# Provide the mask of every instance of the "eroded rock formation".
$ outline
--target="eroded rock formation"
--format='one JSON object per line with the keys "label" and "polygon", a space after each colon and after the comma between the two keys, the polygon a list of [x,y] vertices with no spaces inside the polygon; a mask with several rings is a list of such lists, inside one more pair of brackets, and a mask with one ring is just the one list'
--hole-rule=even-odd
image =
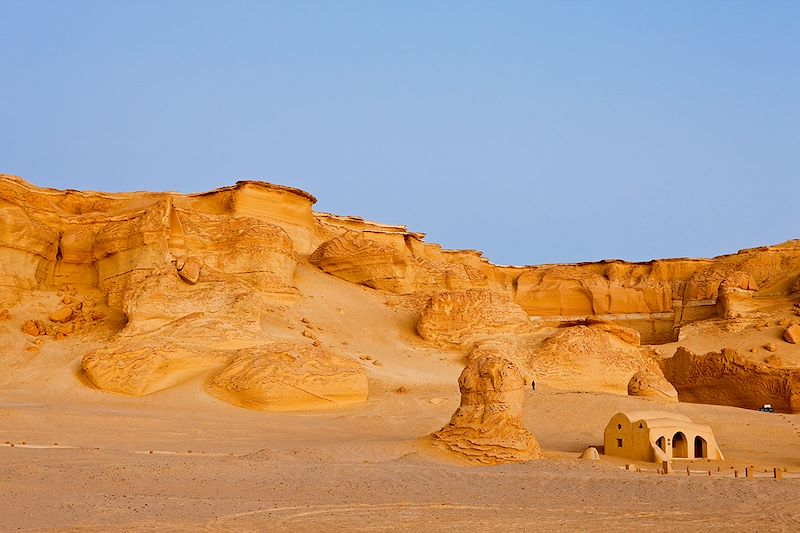
{"label": "eroded rock formation", "polygon": [[393,238],[396,234],[377,234],[370,232],[365,235],[349,231],[325,242],[309,257],[309,261],[327,272],[347,281],[399,294],[406,294],[487,286],[488,279],[482,268],[483,264],[474,265],[474,261],[454,262],[438,257],[420,243],[415,247],[409,238]]}
{"label": "eroded rock formation", "polygon": [[416,330],[423,338],[440,346],[457,345],[466,345],[485,338],[504,334],[524,331],[529,323],[528,318],[524,311],[506,295],[489,290],[468,289],[466,290],[439,293],[431,297],[423,309]]}
{"label": "eroded rock formation", "polygon": [[654,352],[648,348],[627,342],[622,338],[634,336],[627,334],[621,335],[607,329],[603,324],[589,326],[575,326],[562,329],[539,344],[529,347],[528,364],[532,375],[537,382],[543,382],[556,388],[570,390],[585,390],[623,394],[628,394],[628,385],[631,375],[644,370],[661,374]]}
{"label": "eroded rock formation", "polygon": [[284,411],[333,408],[366,401],[368,393],[367,375],[363,368],[353,360],[330,352],[319,347],[287,343],[279,343],[239,351],[228,366],[215,376],[208,387],[209,392],[231,403],[245,407],[262,410]]}
{"label": "eroded rock formation", "polygon": [[526,461],[543,457],[542,452],[534,437],[524,426],[522,420],[525,379],[512,362],[492,355],[482,355],[471,360],[458,378],[461,395],[461,404],[447,425],[432,435],[432,441],[435,446],[457,454],[472,462],[480,464],[493,464]]}
{"label": "eroded rock formation", "polygon": [[628,395],[650,398],[654,398],[669,401],[678,401],[678,394],[676,390],[669,381],[668,382],[661,372],[657,372],[650,370],[642,370],[633,375],[628,384]]}
{"label": "eroded rock formation", "polygon": [[677,390],[681,401],[741,407],[755,410],[765,404],[772,404],[776,411],[789,412],[800,412],[800,368],[784,369],[756,363],[729,349],[697,355],[681,347],[672,358],[663,361],[664,374]]}
{"label": "eroded rock formation", "polygon": [[[142,396],[197,378],[195,387],[213,375],[226,376],[226,388],[212,392],[235,403],[263,409],[280,403],[290,393],[248,382],[271,382],[261,360],[285,362],[273,373],[309,391],[336,386],[340,370],[359,357],[343,349],[341,356],[321,349],[326,336],[306,325],[291,332],[297,308],[318,295],[313,292],[331,280],[326,273],[373,290],[356,290],[338,281],[329,285],[393,308],[406,336],[415,320],[419,337],[440,348],[462,353],[471,362],[489,357],[511,361],[520,375],[555,388],[627,393],[630,376],[645,371],[637,390],[645,392],[660,372],[648,344],[733,334],[741,328],[753,360],[772,355],[772,370],[791,374],[799,359],[793,343],[800,338],[788,318],[800,313],[800,240],[709,259],[675,259],[636,263],[612,261],[571,265],[508,267],[492,265],[479,251],[447,251],[405,228],[311,211],[315,198],[298,189],[248,181],[202,194],[152,193],[103,193],[41,189],[12,176],[0,176],[0,320],[13,322],[14,348],[32,359],[58,339],[81,355],[85,382],[107,391]],[[350,400],[312,400],[310,392],[284,401],[297,407],[347,404]],[[297,356],[277,356],[268,347],[289,339],[301,348],[286,349]],[[370,371],[391,375],[391,363],[363,358]],[[356,332],[341,306],[333,311]],[[363,398],[366,394],[345,392],[341,398]]]}

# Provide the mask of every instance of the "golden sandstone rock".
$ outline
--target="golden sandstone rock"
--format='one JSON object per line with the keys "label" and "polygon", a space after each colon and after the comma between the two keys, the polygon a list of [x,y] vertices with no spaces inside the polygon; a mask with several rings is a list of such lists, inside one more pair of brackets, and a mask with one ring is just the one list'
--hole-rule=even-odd
{"label": "golden sandstone rock", "polygon": [[465,345],[480,339],[501,334],[523,331],[529,323],[526,313],[507,296],[490,290],[474,289],[465,290],[439,293],[431,297],[422,311],[416,328],[418,333],[425,339],[441,346],[456,345]]}
{"label": "golden sandstone rock", "polygon": [[65,306],[55,311],[49,315],[50,320],[54,322],[62,323],[70,321],[74,316],[74,312],[71,307]]}
{"label": "golden sandstone rock", "polygon": [[756,363],[727,348],[702,355],[696,355],[681,346],[672,358],[663,360],[664,374],[677,390],[681,401],[735,406],[752,409],[760,408],[763,404],[772,404],[776,411],[789,412],[800,412],[800,368],[780,369]]}
{"label": "golden sandstone rock", "polygon": [[791,324],[784,332],[783,336],[786,341],[792,344],[796,344],[800,343],[800,325],[796,324]]}
{"label": "golden sandstone rock", "polygon": [[214,395],[234,404],[254,409],[280,411],[334,408],[365,401],[369,392],[365,370],[355,361],[320,348],[286,343],[280,343],[239,351],[228,366],[213,378],[207,390]]}
{"label": "golden sandstone rock", "polygon": [[25,334],[33,336],[37,336],[41,334],[40,330],[36,323],[32,320],[27,320],[23,325],[22,330]]}
{"label": "golden sandstone rock", "polygon": [[432,443],[439,448],[455,453],[471,462],[482,464],[493,464],[526,461],[543,457],[541,449],[533,436],[524,426],[521,418],[523,406],[525,381],[522,375],[512,362],[492,355],[484,355],[470,361],[459,377],[459,386],[461,393],[461,404],[447,425],[432,435]]}
{"label": "golden sandstone rock", "polygon": [[633,375],[628,384],[628,395],[660,399],[678,402],[678,394],[675,388],[666,379],[660,372],[656,372],[649,370],[642,370]]}
{"label": "golden sandstone rock", "polygon": [[179,275],[183,280],[192,285],[196,284],[200,276],[201,265],[199,260],[195,258],[189,258],[187,259],[180,259],[176,265]]}
{"label": "golden sandstone rock", "polygon": [[[259,348],[293,336],[297,342],[321,344],[309,326],[280,333],[281,324],[298,324],[300,302],[315,298],[316,284],[301,285],[311,269],[316,281],[328,274],[382,293],[369,296],[390,306],[428,342],[451,351],[460,351],[472,361],[488,355],[512,361],[520,374],[555,388],[626,393],[631,374],[646,370],[660,372],[648,344],[677,341],[678,333],[700,323],[717,321],[734,326],[734,316],[765,321],[761,337],[748,340],[748,348],[776,339],[766,323],[800,310],[796,298],[800,268],[800,240],[709,259],[672,259],[633,264],[615,260],[581,264],[510,267],[493,265],[477,251],[447,251],[405,228],[312,211],[314,196],[296,189],[249,181],[201,194],[151,193],[103,193],[41,189],[13,176],[0,175],[0,303],[15,317],[32,318],[23,324],[14,322],[14,335],[44,338],[68,338],[79,351],[89,338],[81,369],[89,383],[106,390],[135,395],[148,394],[204,374],[219,374],[245,350]],[[788,371],[796,364],[791,345],[780,348]],[[380,374],[391,375],[396,363],[382,354]],[[223,398],[241,403],[233,393]],[[309,342],[300,337],[307,328]],[[290,361],[285,371],[294,376]]]}
{"label": "golden sandstone rock", "polygon": [[535,379],[556,388],[571,390],[583,390],[627,394],[630,377],[637,372],[645,370],[661,375],[661,371],[652,350],[627,342],[601,325],[587,326],[580,325],[562,329],[546,339],[539,345],[529,349],[529,368]]}

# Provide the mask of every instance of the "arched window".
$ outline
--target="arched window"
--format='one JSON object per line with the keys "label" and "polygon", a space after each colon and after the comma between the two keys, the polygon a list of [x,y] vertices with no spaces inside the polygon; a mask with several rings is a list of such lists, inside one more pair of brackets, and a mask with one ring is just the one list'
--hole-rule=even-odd
{"label": "arched window", "polygon": [[666,452],[666,440],[664,436],[660,436],[656,441],[656,444],[661,450]]}

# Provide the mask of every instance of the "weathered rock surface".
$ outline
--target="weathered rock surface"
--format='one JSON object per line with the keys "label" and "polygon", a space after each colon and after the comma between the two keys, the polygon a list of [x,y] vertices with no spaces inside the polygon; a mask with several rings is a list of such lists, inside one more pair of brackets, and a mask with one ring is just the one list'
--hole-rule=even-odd
{"label": "weathered rock surface", "polygon": [[251,348],[238,352],[229,365],[213,378],[207,389],[214,395],[233,404],[260,410],[284,411],[333,408],[365,401],[369,392],[365,370],[355,361],[318,347],[296,344],[280,343]]}
{"label": "weathered rock surface", "polygon": [[206,353],[199,357],[195,351],[169,343],[154,347],[147,347],[135,349],[127,349],[123,346],[106,348],[87,354],[82,361],[82,368],[87,379],[98,388],[117,393],[138,396],[144,396],[180,383],[204,371],[224,364],[229,358],[223,353]]}
{"label": "weathered rock surface", "polygon": [[678,394],[676,390],[669,381],[668,382],[661,372],[657,372],[650,370],[642,370],[633,375],[628,384],[628,396],[635,396],[660,399],[670,401],[678,401]]}
{"label": "weathered rock surface", "polygon": [[596,461],[600,459],[598,450],[594,447],[588,447],[583,451],[579,457],[579,459],[584,460],[589,460]]}
{"label": "weathered rock surface", "polygon": [[740,271],[736,271],[727,276],[719,286],[717,298],[717,302],[718,314],[724,318],[729,319],[740,317],[750,311],[750,303],[754,292],[758,290],[758,286],[751,276],[745,272]]}
{"label": "weathered rock surface", "polygon": [[455,453],[471,462],[488,465],[502,463],[526,461],[543,457],[541,449],[533,436],[524,426],[522,420],[525,381],[522,375],[512,362],[492,355],[483,355],[469,362],[459,377],[459,385],[461,393],[461,404],[447,425],[432,435],[433,444],[442,449]]}
{"label": "weathered rock surface", "polygon": [[529,348],[529,367],[532,375],[536,381],[560,389],[611,392],[618,394],[627,394],[629,381],[632,374],[645,370],[660,374],[660,370],[655,359],[655,355],[650,349],[631,344],[603,327],[581,325],[565,328],[540,343]]}
{"label": "weathered rock surface", "polygon": [[788,412],[800,412],[800,368],[780,369],[752,362],[731,349],[699,355],[694,354],[684,348],[678,348],[674,356],[662,362],[665,376],[677,390],[681,401],[741,407],[751,409],[759,408],[765,404],[772,404],[777,411]]}
{"label": "weathered rock surface", "polygon": [[610,321],[607,321],[594,318],[587,318],[586,325],[598,331],[605,331],[614,335],[623,341],[634,346],[641,346],[641,336],[639,332],[632,328],[625,327]]}
{"label": "weathered rock surface", "polygon": [[[416,247],[406,239],[390,238],[396,234],[383,235],[370,232],[365,236],[351,231],[347,232],[325,242],[309,257],[309,261],[329,273],[347,281],[398,294],[408,294],[416,292],[429,293],[444,290],[453,290],[474,287],[485,287],[488,283],[487,275],[482,271],[482,264],[475,265],[469,258],[464,263],[452,262],[420,244]],[[382,237],[382,241],[375,240]]]}
{"label": "weathered rock surface", "polygon": [[786,341],[792,344],[800,344],[800,325],[796,324],[791,324],[784,332],[783,336]]}
{"label": "weathered rock surface", "polygon": [[[467,352],[470,362],[488,356],[511,360],[521,374],[556,388],[626,393],[629,376],[643,370],[655,370],[651,351],[639,344],[671,342],[702,323],[719,322],[713,327],[727,335],[746,321],[762,321],[742,334],[750,336],[740,344],[763,358],[765,345],[780,355],[782,371],[798,365],[796,349],[778,340],[790,313],[800,314],[800,304],[786,298],[797,293],[800,266],[800,240],[709,259],[680,259],[633,263],[619,261],[515,268],[492,265],[478,251],[447,251],[405,228],[311,211],[314,197],[296,189],[249,181],[202,194],[152,193],[103,193],[41,189],[12,176],[0,175],[0,316],[11,335],[15,351],[47,354],[50,340],[63,340],[84,355],[82,371],[89,383],[106,390],[135,395],[149,394],[202,374],[220,373],[234,358],[246,359],[244,351],[291,338],[320,347],[332,339],[307,324],[292,332],[293,309],[317,297],[318,280],[327,279],[307,263],[340,278],[387,294],[352,289],[332,280],[330,285],[384,303],[395,310],[405,333],[416,319],[419,336],[440,347]],[[388,376],[393,370],[391,357],[369,362],[369,371]],[[91,340],[91,354],[80,348],[82,340]],[[339,307],[343,325],[349,312]],[[783,317],[780,332],[773,323]],[[787,330],[789,343],[798,336]],[[29,357],[35,364],[48,359]],[[698,342],[705,350],[718,348]]]}
{"label": "weathered rock surface", "polygon": [[384,245],[355,233],[350,232],[325,242],[309,257],[309,261],[327,272],[347,281],[400,294],[406,294],[413,291],[413,274],[410,260],[404,253],[390,246]]}
{"label": "weathered rock surface", "polygon": [[416,330],[423,338],[440,346],[466,345],[481,339],[504,334],[524,331],[529,325],[528,318],[524,311],[507,296],[490,290],[470,289],[466,290],[440,293],[431,297],[423,309]]}

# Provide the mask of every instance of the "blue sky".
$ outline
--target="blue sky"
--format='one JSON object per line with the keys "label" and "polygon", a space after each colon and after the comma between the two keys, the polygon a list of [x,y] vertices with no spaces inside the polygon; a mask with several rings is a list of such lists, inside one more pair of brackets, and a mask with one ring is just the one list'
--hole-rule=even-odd
{"label": "blue sky", "polygon": [[714,255],[800,236],[800,2],[762,1],[623,2],[265,1],[0,1],[0,172],[19,175],[40,186],[113,191],[148,190],[204,191],[243,179],[257,179],[304,188],[318,197],[316,209],[406,225],[445,247],[481,249],[494,263],[517,264]]}

